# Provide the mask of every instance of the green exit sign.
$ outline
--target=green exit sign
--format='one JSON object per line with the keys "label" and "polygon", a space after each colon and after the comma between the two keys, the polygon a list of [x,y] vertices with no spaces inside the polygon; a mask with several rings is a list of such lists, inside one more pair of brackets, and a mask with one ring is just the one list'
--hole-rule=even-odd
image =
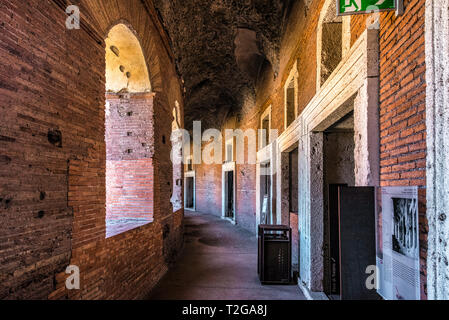
{"label": "green exit sign", "polygon": [[370,13],[378,11],[389,11],[396,10],[398,14],[402,14],[403,8],[403,0],[337,0],[337,5],[338,15],[346,15],[357,14]]}

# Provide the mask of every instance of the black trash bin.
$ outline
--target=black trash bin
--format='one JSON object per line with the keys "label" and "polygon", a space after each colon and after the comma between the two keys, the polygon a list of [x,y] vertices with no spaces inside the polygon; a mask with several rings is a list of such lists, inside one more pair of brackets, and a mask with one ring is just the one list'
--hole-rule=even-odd
{"label": "black trash bin", "polygon": [[281,225],[259,225],[258,232],[258,272],[260,280],[262,284],[291,284],[291,244],[292,230],[290,227]]}

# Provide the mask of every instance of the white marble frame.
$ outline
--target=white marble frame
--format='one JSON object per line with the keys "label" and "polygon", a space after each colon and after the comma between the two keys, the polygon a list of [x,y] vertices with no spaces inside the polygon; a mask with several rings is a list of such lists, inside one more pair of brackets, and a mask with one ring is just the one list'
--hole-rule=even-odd
{"label": "white marble frame", "polygon": [[[276,170],[277,174],[276,191],[276,212],[280,213],[281,224],[288,225],[290,224],[290,213],[289,208],[286,203],[283,202],[282,193],[283,195],[284,184],[289,181],[284,181],[282,169],[285,161],[289,161],[287,155],[297,147],[299,148],[300,137],[297,122],[295,122],[278,138],[277,143],[277,158],[278,160],[276,164],[277,166]],[[299,181],[299,169],[298,171],[298,183]],[[297,165],[299,168],[299,160]],[[299,196],[298,198],[298,206],[299,204]],[[296,123],[295,127],[292,125]],[[292,226],[293,229],[296,226]]]}
{"label": "white marble frame", "polygon": [[285,83],[284,88],[284,129],[287,129],[288,125],[287,124],[287,90],[290,83],[293,78],[295,79],[294,84],[294,108],[295,120],[298,116],[298,94],[299,96],[298,87],[298,75],[297,62],[296,60]]}
{"label": "white marble frame", "polygon": [[270,164],[270,172],[269,174],[271,178],[270,195],[271,200],[269,204],[270,214],[275,215],[277,219],[276,223],[281,225],[281,218],[276,213],[276,185],[277,153],[277,141],[275,140],[257,153],[256,174],[256,227],[255,232],[257,236],[258,230],[258,225],[260,224],[261,212],[261,200],[262,202],[260,185],[261,181],[260,177],[261,175],[261,164],[269,162]]}
{"label": "white marble frame", "polygon": [[434,299],[445,300],[449,299],[449,217],[449,102],[449,0],[426,0],[425,23],[426,80],[427,84],[426,99],[427,157],[427,177],[426,187],[427,207],[426,211],[429,229],[428,238],[427,267],[427,289],[428,299]]}
{"label": "white marble frame", "polygon": [[[225,163],[227,162],[231,162],[235,160],[234,155],[234,142],[235,138],[233,135],[231,139],[230,137],[225,143]],[[230,161],[228,159],[228,146],[230,145],[232,146],[231,150]]]}
{"label": "white marble frame", "polygon": [[[184,210],[191,211],[196,211],[196,172],[194,171],[189,171],[184,173]],[[187,191],[186,189],[187,185],[186,180],[187,182],[187,178],[193,178],[193,208],[194,209],[185,207],[185,203],[187,202]]]}
{"label": "white marble frame", "polygon": [[[232,161],[234,162],[229,162],[223,163],[222,168],[222,214],[221,218],[229,221],[233,224],[236,224],[237,219],[236,204],[237,200],[236,198],[237,194],[236,167],[236,162]],[[230,172],[231,170],[233,173],[234,184],[233,193],[234,200],[233,203],[233,207],[234,215],[233,219],[228,218],[227,219],[225,210],[226,206],[226,192],[225,176],[226,172]]]}
{"label": "white marble frame", "polygon": [[[269,124],[269,128],[270,130],[264,134],[268,134],[268,144],[270,144],[273,138],[271,134],[272,117],[271,115],[272,111],[272,107],[271,105],[267,107],[263,113],[260,118],[260,130],[264,129],[263,128],[263,120],[267,118],[268,116]],[[262,148],[263,142],[262,137],[263,137],[260,133],[259,136],[259,151],[267,146],[263,146]]]}

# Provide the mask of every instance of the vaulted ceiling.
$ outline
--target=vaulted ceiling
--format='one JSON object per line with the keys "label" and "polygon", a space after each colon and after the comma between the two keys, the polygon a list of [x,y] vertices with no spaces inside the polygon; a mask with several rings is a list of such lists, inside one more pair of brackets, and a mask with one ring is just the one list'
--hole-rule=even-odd
{"label": "vaulted ceiling", "polygon": [[261,68],[271,67],[275,75],[279,66],[279,48],[283,27],[291,0],[157,0],[153,0],[155,7],[170,38],[178,70],[185,83],[185,122],[186,128],[191,128],[193,120],[202,120],[203,128],[220,128],[227,115],[240,113],[242,105],[247,95],[254,95],[254,87],[259,77]]}

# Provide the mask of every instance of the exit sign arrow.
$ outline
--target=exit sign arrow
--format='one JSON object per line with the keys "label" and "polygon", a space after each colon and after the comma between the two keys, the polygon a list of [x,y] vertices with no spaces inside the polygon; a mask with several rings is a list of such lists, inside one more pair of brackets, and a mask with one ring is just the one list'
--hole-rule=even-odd
{"label": "exit sign arrow", "polygon": [[403,6],[403,0],[337,0],[337,7],[338,15],[348,15],[369,13],[379,11],[389,11],[396,10],[398,14],[402,14]]}

